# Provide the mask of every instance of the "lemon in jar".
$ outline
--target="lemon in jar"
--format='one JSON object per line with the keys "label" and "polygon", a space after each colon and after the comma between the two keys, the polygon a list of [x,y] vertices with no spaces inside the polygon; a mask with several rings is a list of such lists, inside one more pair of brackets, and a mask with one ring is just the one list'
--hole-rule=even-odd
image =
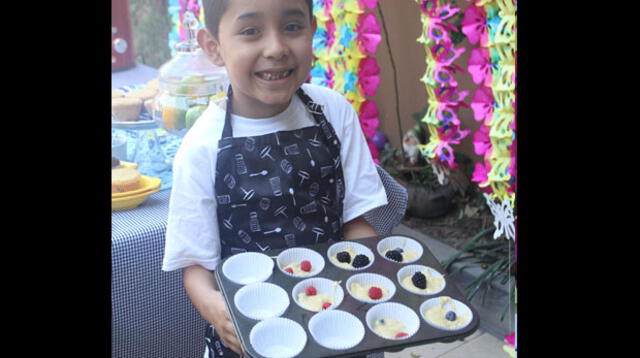
{"label": "lemon in jar", "polygon": [[198,118],[200,117],[207,107],[203,105],[198,105],[193,107],[192,107],[186,112],[185,119],[185,125],[187,129],[191,128]]}

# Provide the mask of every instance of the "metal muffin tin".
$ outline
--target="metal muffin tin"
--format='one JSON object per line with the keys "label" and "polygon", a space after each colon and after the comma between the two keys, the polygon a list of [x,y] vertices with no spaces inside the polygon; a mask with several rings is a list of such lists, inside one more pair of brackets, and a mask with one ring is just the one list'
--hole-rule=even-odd
{"label": "metal muffin tin", "polygon": [[[266,281],[282,287],[288,294],[292,301],[282,316],[293,320],[301,325],[307,335],[307,342],[305,348],[297,357],[313,358],[334,357],[348,357],[382,351],[398,351],[408,347],[440,342],[449,342],[464,338],[474,333],[479,325],[478,313],[456,286],[448,280],[448,276],[428,248],[418,240],[406,235],[389,235],[354,240],[371,249],[376,256],[373,265],[364,270],[350,271],[339,268],[328,261],[327,250],[332,245],[327,243],[304,246],[321,254],[326,262],[324,269],[313,277],[322,277],[334,280],[341,280],[341,285],[345,293],[344,300],[336,309],[349,312],[360,319],[365,328],[365,335],[361,342],[353,348],[346,350],[332,350],[318,344],[309,331],[308,324],[315,312],[308,311],[300,307],[293,301],[292,292],[293,287],[306,277],[291,277],[281,272],[278,268],[274,267],[272,276]],[[380,337],[368,328],[365,318],[368,309],[376,305],[358,301],[349,294],[345,284],[351,276],[364,272],[377,273],[391,279],[396,286],[396,293],[388,302],[395,302],[403,304],[413,309],[420,319],[420,327],[416,334],[406,340],[388,340]],[[465,327],[459,330],[449,331],[433,327],[425,321],[419,309],[420,305],[430,298],[448,296],[466,304],[473,313],[472,321]],[[258,321],[251,320],[242,315],[234,303],[234,295],[243,286],[234,283],[224,276],[220,270],[227,258],[220,263],[215,271],[215,276],[228,308],[246,355],[253,358],[265,358],[252,347],[249,337],[250,331]],[[424,265],[435,269],[443,274],[446,284],[442,291],[433,295],[420,295],[412,293],[402,287],[396,276],[398,270],[407,265]],[[403,236],[417,241],[424,249],[422,256],[416,261],[409,264],[395,263],[387,260],[378,254],[376,246],[379,241],[390,236]],[[274,258],[285,249],[269,250],[264,253]]]}

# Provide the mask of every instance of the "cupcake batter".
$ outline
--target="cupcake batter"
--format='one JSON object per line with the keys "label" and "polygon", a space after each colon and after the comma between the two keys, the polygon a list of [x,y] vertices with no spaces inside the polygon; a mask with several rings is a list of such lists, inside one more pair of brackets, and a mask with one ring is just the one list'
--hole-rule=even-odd
{"label": "cupcake batter", "polygon": [[319,293],[315,295],[309,296],[304,292],[300,292],[297,299],[299,304],[305,308],[312,311],[320,311],[323,309],[322,307],[325,302],[329,302],[333,305],[334,302],[333,297],[327,294]]}
{"label": "cupcake batter", "polygon": [[385,318],[381,320],[375,320],[372,325],[373,330],[381,336],[388,339],[396,339],[396,335],[400,333],[407,333],[407,329],[401,322],[394,318]]}
{"label": "cupcake batter", "polygon": [[342,262],[338,261],[337,257],[337,253],[330,258],[334,264],[340,267],[351,268],[353,268],[352,263],[356,255],[356,253],[352,246],[348,245],[346,249],[341,250],[340,252],[344,251],[348,253],[349,253],[350,257],[351,258],[349,262]]}
{"label": "cupcake batter", "polygon": [[283,266],[283,270],[287,270],[285,269],[290,268],[293,270],[293,274],[302,276],[309,275],[313,274],[314,271],[313,268],[308,272],[301,269],[301,263],[299,262],[294,262],[290,264],[284,267]]}
{"label": "cupcake batter", "polygon": [[[412,250],[403,250],[403,252],[401,252],[403,262],[411,261],[417,259],[418,255],[419,254]],[[394,250],[392,249],[388,249],[383,252],[383,256],[387,257],[386,256],[386,253],[389,251]]]}
{"label": "cupcake batter", "polygon": [[407,276],[402,279],[401,283],[406,287],[408,287],[415,291],[428,294],[433,293],[440,290],[444,283],[444,278],[441,276],[436,276],[432,275],[428,269],[425,269],[421,272],[425,275],[427,283],[427,287],[424,289],[415,286],[412,280],[413,274]]}
{"label": "cupcake batter", "polygon": [[[469,319],[469,315],[465,313],[461,315],[456,312],[454,303],[451,298],[443,295],[440,299],[440,304],[433,307],[429,309],[424,312],[424,316],[431,322],[437,325],[442,326],[449,328],[456,328],[465,325]],[[454,311],[457,316],[456,320],[450,321],[445,318],[446,313],[450,311]],[[447,303],[452,303],[448,306]],[[445,308],[446,305],[449,308]]]}
{"label": "cupcake batter", "polygon": [[350,285],[351,294],[355,297],[364,300],[373,300],[369,296],[369,289],[372,287],[379,287],[382,291],[382,296],[379,300],[386,299],[389,295],[388,289],[381,285],[362,285],[356,282],[355,282]]}

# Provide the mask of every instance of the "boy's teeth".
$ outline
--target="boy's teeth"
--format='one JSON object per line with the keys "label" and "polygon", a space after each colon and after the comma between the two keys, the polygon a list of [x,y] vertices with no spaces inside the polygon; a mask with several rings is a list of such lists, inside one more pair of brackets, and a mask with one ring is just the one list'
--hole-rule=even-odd
{"label": "boy's teeth", "polygon": [[263,79],[268,80],[277,80],[285,77],[289,75],[290,74],[290,70],[286,70],[288,71],[277,72],[273,73],[274,72],[264,72],[259,74]]}

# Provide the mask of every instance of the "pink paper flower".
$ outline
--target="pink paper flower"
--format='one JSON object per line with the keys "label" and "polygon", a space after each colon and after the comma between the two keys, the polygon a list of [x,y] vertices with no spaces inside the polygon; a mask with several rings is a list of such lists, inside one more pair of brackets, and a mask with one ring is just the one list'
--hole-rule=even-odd
{"label": "pink paper flower", "polygon": [[489,162],[485,160],[485,165],[482,163],[476,162],[474,171],[472,175],[471,181],[475,182],[479,185],[481,190],[490,194],[492,191],[490,186],[483,186],[481,185],[487,183],[488,179],[488,174],[491,170],[491,166]]}
{"label": "pink paper flower", "polygon": [[490,58],[488,49],[483,47],[477,47],[471,50],[468,62],[468,71],[471,75],[474,83],[483,85],[489,87],[492,85],[491,66]]}
{"label": "pink paper flower", "polygon": [[482,121],[486,124],[490,123],[493,113],[493,109],[494,99],[493,94],[491,88],[482,86],[476,89],[472,100],[470,106],[473,111],[474,115],[474,119],[477,121]]}
{"label": "pink paper flower", "polygon": [[458,125],[451,124],[447,124],[438,129],[438,135],[440,140],[436,146],[435,153],[438,158],[442,163],[446,162],[450,168],[455,168],[458,166],[455,162],[454,152],[450,144],[459,144],[461,140],[469,134],[470,130],[460,130]]}
{"label": "pink paper flower", "polygon": [[379,125],[379,119],[375,117],[371,118],[361,118],[360,121],[361,127],[366,138],[369,139],[373,138]]}
{"label": "pink paper flower", "polygon": [[366,6],[367,9],[372,10],[375,8],[378,2],[378,0],[358,0],[359,3],[361,8],[363,8]]}
{"label": "pink paper flower", "polygon": [[489,127],[482,125],[478,129],[474,134],[473,140],[474,150],[475,153],[481,156],[487,157],[491,155],[491,151],[492,147],[489,135],[490,129]]}
{"label": "pink paper flower", "polygon": [[377,50],[377,48],[381,40],[380,30],[380,26],[377,21],[374,13],[369,12],[359,17],[358,22],[359,23],[356,30],[358,34],[358,40],[364,52],[371,54],[374,54]]}
{"label": "pink paper flower", "polygon": [[379,116],[379,111],[377,107],[376,102],[371,100],[365,100],[360,107],[359,119],[361,126],[366,138],[372,138],[375,134],[375,132],[379,125],[378,114]]}
{"label": "pink paper flower", "polygon": [[461,54],[465,52],[466,48],[462,47],[456,49],[452,43],[440,43],[430,48],[429,48],[435,60],[440,64],[444,66],[450,66]]}
{"label": "pink paper flower", "polygon": [[359,65],[358,76],[358,80],[361,87],[365,96],[372,97],[376,95],[377,89],[380,82],[380,79],[378,75],[380,73],[380,69],[375,58],[373,57],[366,57],[360,61]]}
{"label": "pink paper flower", "polygon": [[470,5],[466,10],[462,22],[462,31],[467,37],[470,44],[475,44],[479,42],[481,46],[486,47],[489,40],[489,34],[487,26],[485,7],[478,7],[474,5]]}

